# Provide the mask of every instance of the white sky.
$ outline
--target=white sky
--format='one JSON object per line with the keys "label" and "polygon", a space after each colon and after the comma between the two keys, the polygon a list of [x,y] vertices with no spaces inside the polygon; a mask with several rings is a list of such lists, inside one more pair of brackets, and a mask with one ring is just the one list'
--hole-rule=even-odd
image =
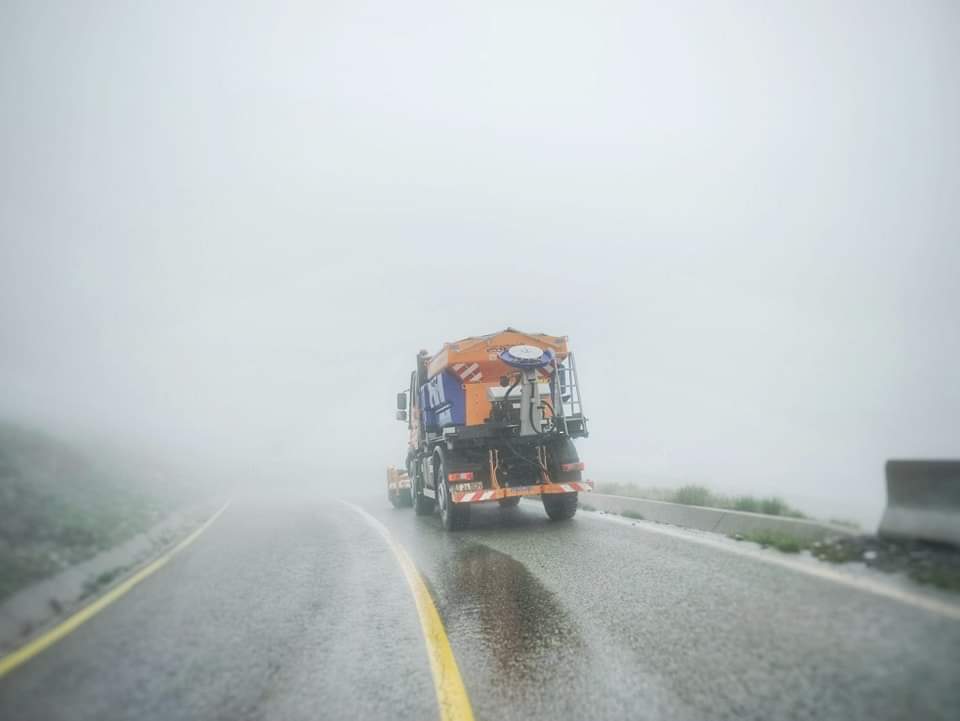
{"label": "white sky", "polygon": [[392,419],[394,392],[404,387],[417,349],[506,327],[569,335],[578,357],[592,437],[580,447],[592,478],[653,483],[703,482],[727,492],[779,493],[809,512],[876,521],[883,501],[882,465],[887,457],[960,454],[960,6],[953,2],[199,3],[82,3],[27,1],[0,4],[0,414],[17,420],[86,426],[240,460],[259,479],[308,474],[322,482],[380,488],[383,464],[401,459],[406,430]]}

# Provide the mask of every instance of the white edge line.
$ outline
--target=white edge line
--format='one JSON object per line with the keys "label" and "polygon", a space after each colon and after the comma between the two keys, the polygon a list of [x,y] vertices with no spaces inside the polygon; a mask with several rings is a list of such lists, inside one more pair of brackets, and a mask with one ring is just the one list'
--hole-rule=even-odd
{"label": "white edge line", "polygon": [[347,506],[356,512],[383,537],[387,543],[390,550],[393,551],[395,542],[392,537],[388,529],[377,519],[365,510],[358,506],[348,501],[341,499],[336,499],[341,503]]}
{"label": "white edge line", "polygon": [[605,520],[631,526],[643,531],[665,535],[797,572],[869,593],[960,621],[960,605],[954,604],[899,588],[877,580],[852,576],[829,567],[802,563],[773,551],[765,551],[744,546],[728,544],[719,540],[692,534],[689,529],[673,528],[650,521],[626,519],[610,512],[599,513],[595,516]]}

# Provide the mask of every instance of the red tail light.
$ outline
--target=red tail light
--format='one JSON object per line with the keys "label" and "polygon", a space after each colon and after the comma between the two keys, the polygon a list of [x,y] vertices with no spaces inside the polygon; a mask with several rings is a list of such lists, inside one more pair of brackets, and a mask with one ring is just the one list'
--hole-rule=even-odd
{"label": "red tail light", "polygon": [[462,472],[460,473],[452,473],[448,474],[448,481],[472,481],[474,478],[474,472]]}
{"label": "red tail light", "polygon": [[579,471],[583,471],[585,466],[583,462],[577,463],[570,463],[561,465],[561,471],[566,472]]}

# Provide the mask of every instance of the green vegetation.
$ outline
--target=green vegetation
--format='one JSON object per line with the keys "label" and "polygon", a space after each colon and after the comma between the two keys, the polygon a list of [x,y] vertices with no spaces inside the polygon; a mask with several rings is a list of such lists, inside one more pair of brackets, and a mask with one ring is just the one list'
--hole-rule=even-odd
{"label": "green vegetation", "polygon": [[820,560],[834,563],[863,562],[872,568],[887,572],[903,572],[915,582],[934,586],[947,591],[960,592],[960,553],[950,547],[924,543],[920,541],[881,539],[870,536],[853,536],[817,542],[811,545],[811,553]]}
{"label": "green vegetation", "polygon": [[759,530],[734,537],[738,540],[745,540],[754,542],[760,544],[763,548],[772,547],[782,552],[789,553],[797,553],[810,547],[809,543],[790,534],[781,531],[765,530]]}
{"label": "green vegetation", "polygon": [[92,595],[112,583],[125,572],[128,570],[128,566],[119,566],[101,573],[93,579],[86,581],[84,585],[84,597]]}
{"label": "green vegetation", "polygon": [[686,505],[699,506],[711,506],[715,501],[714,495],[709,489],[704,486],[696,485],[686,485],[679,488],[673,493],[672,502]]}
{"label": "green vegetation", "polygon": [[811,546],[811,551],[814,556],[820,560],[827,562],[840,564],[849,562],[862,560],[863,549],[854,544],[842,543],[814,542]]}
{"label": "green vegetation", "polygon": [[619,514],[624,517],[634,519],[641,520],[645,519],[643,515],[637,512],[628,509],[623,511]]}
{"label": "green vegetation", "polygon": [[951,592],[960,592],[960,557],[955,551],[920,542],[896,542],[868,536],[843,537],[811,542],[804,541],[783,532],[767,531],[759,531],[748,534],[732,536],[737,540],[747,540],[788,553],[796,553],[809,549],[814,557],[825,562],[840,564],[852,562],[863,562],[871,568],[886,572],[901,572],[917,583],[929,585]]}
{"label": "green vegetation", "polygon": [[955,567],[941,566],[922,566],[908,570],[909,577],[919,583],[928,584],[947,591],[960,592],[960,569]]}
{"label": "green vegetation", "polygon": [[[183,495],[155,483],[157,468],[142,461],[112,459],[108,465],[98,453],[96,459],[49,435],[0,422],[0,538],[0,600],[33,583],[118,544],[157,523],[182,501]],[[153,473],[153,483],[144,481]]]}
{"label": "green vegetation", "polygon": [[594,511],[597,509],[593,506],[585,503],[579,503],[579,507],[581,510],[588,511]]}
{"label": "green vegetation", "polygon": [[715,493],[705,486],[694,484],[688,484],[676,489],[656,487],[641,487],[631,483],[599,482],[597,486],[597,492],[614,495],[621,495],[688,505],[742,511],[794,518],[806,518],[805,514],[787,504],[784,500],[777,497],[729,496]]}

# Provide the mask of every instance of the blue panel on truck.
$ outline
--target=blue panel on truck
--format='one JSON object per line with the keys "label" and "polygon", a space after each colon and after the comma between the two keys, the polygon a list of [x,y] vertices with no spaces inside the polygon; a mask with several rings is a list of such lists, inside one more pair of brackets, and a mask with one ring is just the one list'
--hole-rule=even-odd
{"label": "blue panel on truck", "polygon": [[435,376],[420,388],[421,406],[424,410],[424,425],[429,430],[436,430],[443,427],[465,424],[465,394],[460,378],[447,370]]}

